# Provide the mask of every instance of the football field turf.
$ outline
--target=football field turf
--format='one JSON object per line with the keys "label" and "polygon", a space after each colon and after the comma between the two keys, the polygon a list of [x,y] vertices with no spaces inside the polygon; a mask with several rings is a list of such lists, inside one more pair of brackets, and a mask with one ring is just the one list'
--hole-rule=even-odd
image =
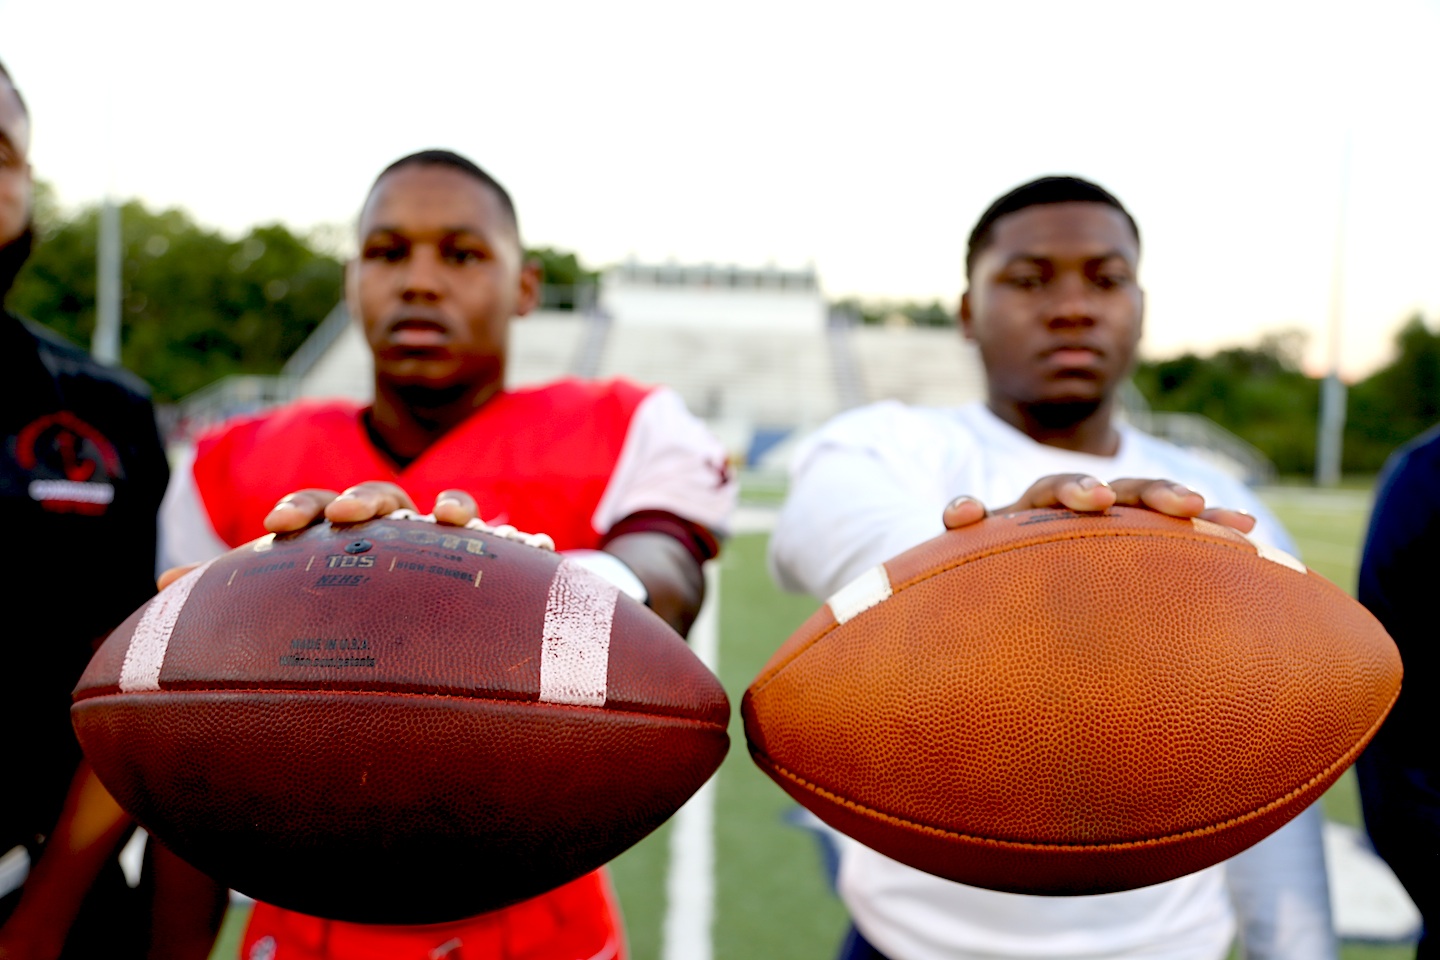
{"label": "football field turf", "polygon": [[[713,957],[717,960],[827,960],[833,956],[847,923],[843,909],[829,888],[821,847],[811,834],[785,820],[795,805],[750,762],[737,716],[732,723],[732,749],[715,783],[713,845]],[[721,562],[718,671],[737,708],[740,695],[776,647],[817,605],[812,599],[782,594],[771,585],[764,563],[766,535],[748,532],[728,540]],[[1303,488],[1272,488],[1265,498],[1296,538],[1300,552],[1313,567],[1351,593],[1368,504],[1368,491],[1322,493]],[[691,950],[663,952],[669,895],[666,889],[675,819],[611,865],[626,917],[633,960],[708,960]],[[1327,817],[1353,824],[1360,821],[1352,777],[1348,774],[1324,799]],[[1346,943],[1341,960],[1400,960],[1414,954],[1411,946]],[[230,960],[236,956],[234,926],[214,956]]]}

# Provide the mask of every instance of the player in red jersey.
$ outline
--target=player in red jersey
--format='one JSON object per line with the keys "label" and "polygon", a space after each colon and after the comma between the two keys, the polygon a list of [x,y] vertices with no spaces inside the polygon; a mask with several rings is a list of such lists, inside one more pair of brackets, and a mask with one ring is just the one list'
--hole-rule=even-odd
{"label": "player in red jersey", "polygon": [[[539,288],[538,268],[525,261],[513,205],[503,188],[470,161],[449,152],[429,151],[400,159],[378,177],[360,217],[361,250],[347,274],[347,301],[375,356],[375,400],[370,406],[338,401],[298,404],[236,422],[198,440],[192,459],[178,467],[163,508],[164,556],[172,565],[200,561],[271,530],[297,529],[324,512],[333,519],[359,520],[412,503],[446,521],[462,523],[474,516],[552,535],[559,550],[573,550],[684,633],[703,600],[702,563],[715,555],[736,495],[721,446],[669,389],[567,380],[519,392],[504,390],[508,324],[536,306]],[[257,903],[240,954],[248,960],[503,958],[507,960],[600,960],[625,956],[622,924],[606,874],[599,871],[548,894],[481,917],[430,927],[381,927],[326,921]],[[453,870],[486,869],[485,865],[456,863]],[[370,479],[338,496],[333,490]]]}

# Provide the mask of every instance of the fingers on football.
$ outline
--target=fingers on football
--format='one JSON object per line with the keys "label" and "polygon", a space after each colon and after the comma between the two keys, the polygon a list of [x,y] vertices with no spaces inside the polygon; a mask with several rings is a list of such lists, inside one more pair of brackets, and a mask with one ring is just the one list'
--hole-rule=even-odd
{"label": "fingers on football", "polygon": [[1199,517],[1231,528],[1247,534],[1255,527],[1255,517],[1242,511],[1219,507],[1206,508],[1203,496],[1184,485],[1173,481],[1165,480],[1127,478],[1111,482],[1116,495],[1116,502],[1122,505],[1147,507],[1158,512],[1177,517]]}
{"label": "fingers on football", "polygon": [[200,564],[190,564],[170,568],[161,573],[157,580],[157,589],[162,590],[175,581],[198,566]]}
{"label": "fingers on football", "polygon": [[322,516],[326,506],[336,499],[337,493],[332,490],[314,488],[297,491],[282,498],[271,510],[264,520],[265,529],[275,534],[299,530],[315,522]]}
{"label": "fingers on football", "polygon": [[[1106,483],[1093,476],[1081,474],[1064,474],[1044,477],[1032,484],[1016,502],[994,512],[1005,513],[1031,509],[1062,507],[1079,512],[1098,512],[1115,505],[1142,507],[1174,517],[1199,517],[1249,534],[1257,522],[1254,517],[1242,511],[1218,507],[1207,508],[1203,496],[1183,484],[1163,479],[1125,478]],[[946,529],[954,529],[976,523],[987,515],[983,506],[973,498],[961,496],[945,506],[943,517]]]}
{"label": "fingers on football", "polygon": [[1037,481],[1013,504],[998,512],[1010,512],[1029,509],[1063,507],[1080,512],[1096,512],[1105,510],[1116,502],[1115,492],[1107,484],[1095,477],[1083,474],[1063,474],[1044,477]]}
{"label": "fingers on football", "polygon": [[986,507],[978,500],[969,496],[959,496],[949,502],[943,510],[942,517],[946,530],[952,530],[978,523],[987,516]]}
{"label": "fingers on football", "polygon": [[332,522],[343,523],[354,523],[389,514],[399,509],[416,510],[415,505],[407,493],[396,484],[384,481],[370,481],[347,488],[324,507],[324,517]]}
{"label": "fingers on football", "polygon": [[1216,507],[1207,509],[1200,514],[1201,518],[1232,528],[1243,534],[1249,534],[1256,525],[1256,518],[1252,515],[1242,511]]}
{"label": "fingers on football", "polygon": [[1117,505],[1146,507],[1157,512],[1176,517],[1198,517],[1205,508],[1204,497],[1184,485],[1170,480],[1126,478],[1112,481],[1111,486],[1115,493]]}
{"label": "fingers on football", "polygon": [[462,526],[478,516],[478,506],[473,496],[462,490],[449,489],[441,492],[435,503],[433,512],[437,521],[441,523]]}

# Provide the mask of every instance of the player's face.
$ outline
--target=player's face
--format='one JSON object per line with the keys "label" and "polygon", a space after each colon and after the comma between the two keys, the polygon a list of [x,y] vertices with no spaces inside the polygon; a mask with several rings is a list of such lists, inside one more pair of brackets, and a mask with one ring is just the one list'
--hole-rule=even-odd
{"label": "player's face", "polygon": [[31,174],[28,161],[29,127],[28,120],[13,89],[9,83],[0,78],[0,247],[18,238],[25,229],[30,217]]}
{"label": "player's face", "polygon": [[358,317],[375,358],[377,377],[390,384],[445,390],[480,390],[485,397],[503,385],[509,320],[532,309],[539,289],[536,269],[524,262],[517,234],[496,193],[466,173],[444,166],[409,164],[381,178],[361,214],[359,255],[349,266],[346,294],[352,314]]}
{"label": "player's face", "polygon": [[975,262],[970,289],[962,299],[960,319],[965,336],[978,344],[986,371],[991,404],[1018,410],[1040,404],[1102,402],[1108,399],[1131,367],[1142,328],[1143,295],[1137,283],[1138,240],[1123,214],[1106,204],[1077,202],[1028,207],[995,222],[992,241]]}

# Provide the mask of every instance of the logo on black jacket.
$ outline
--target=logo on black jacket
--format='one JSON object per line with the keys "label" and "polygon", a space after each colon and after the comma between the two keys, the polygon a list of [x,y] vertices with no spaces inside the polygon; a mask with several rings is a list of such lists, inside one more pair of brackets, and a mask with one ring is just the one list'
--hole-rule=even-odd
{"label": "logo on black jacket", "polygon": [[16,437],[16,460],[32,476],[27,489],[30,497],[49,511],[95,515],[103,514],[114,499],[114,481],[123,478],[123,469],[115,446],[94,427],[66,410],[40,417],[22,429]]}

